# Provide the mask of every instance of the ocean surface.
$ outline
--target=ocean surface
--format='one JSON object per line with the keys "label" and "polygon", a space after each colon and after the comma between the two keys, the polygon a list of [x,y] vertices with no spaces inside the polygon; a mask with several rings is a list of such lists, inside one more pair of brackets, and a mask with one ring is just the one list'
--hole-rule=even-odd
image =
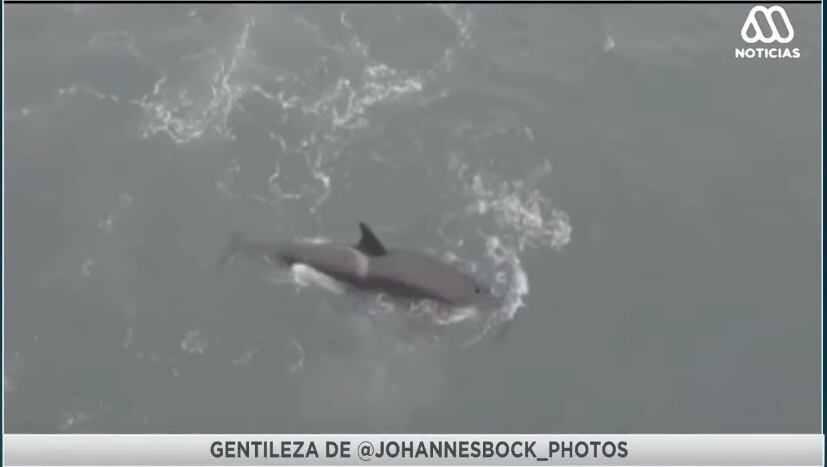
{"label": "ocean surface", "polygon": [[[787,5],[799,59],[738,59],[734,55],[750,5],[15,5],[5,6],[5,254],[4,396],[8,432],[818,432],[820,419],[821,241],[821,6]],[[494,288],[499,304],[466,320],[436,320],[425,306],[321,288],[312,273],[239,258],[219,273],[215,263],[234,229],[261,240],[357,241],[359,220],[370,224],[386,245],[419,250],[448,262]]]}

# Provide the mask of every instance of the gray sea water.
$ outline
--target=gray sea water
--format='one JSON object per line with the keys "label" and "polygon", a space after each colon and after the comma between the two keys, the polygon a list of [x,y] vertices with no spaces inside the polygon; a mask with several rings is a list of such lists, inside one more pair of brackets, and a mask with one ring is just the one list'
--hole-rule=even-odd
{"label": "gray sea water", "polygon": [[[800,59],[735,59],[749,5],[44,5],[5,6],[5,429],[12,432],[814,432],[820,431],[821,14],[819,5],[786,5]],[[214,265],[232,229],[263,239],[357,240],[357,221],[367,221],[386,244],[421,250],[450,262],[492,285],[503,303],[482,318],[450,324],[419,323],[416,307],[322,290],[304,278],[255,261],[235,261],[220,274]]]}

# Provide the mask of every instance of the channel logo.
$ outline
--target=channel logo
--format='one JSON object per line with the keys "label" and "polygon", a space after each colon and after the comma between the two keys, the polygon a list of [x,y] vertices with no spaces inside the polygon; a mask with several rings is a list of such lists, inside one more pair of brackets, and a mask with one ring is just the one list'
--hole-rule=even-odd
{"label": "channel logo", "polygon": [[[748,43],[753,44],[759,41],[766,44],[777,42],[783,44],[789,43],[794,38],[794,29],[784,9],[780,6],[765,7],[760,5],[752,8],[741,30],[741,35],[744,41]],[[769,34],[762,30],[758,20],[759,13],[768,25],[769,29]],[[784,25],[785,35],[780,31],[775,21],[776,16],[780,19]]]}
{"label": "channel logo", "polygon": [[[784,8],[778,5],[769,6],[757,5],[750,10],[741,29],[741,37],[747,44],[755,44],[759,43],[768,44],[789,44],[793,39],[795,34],[793,26]],[[800,48],[776,47],[751,47],[735,48],[735,58],[768,58],[773,59],[800,58]]]}

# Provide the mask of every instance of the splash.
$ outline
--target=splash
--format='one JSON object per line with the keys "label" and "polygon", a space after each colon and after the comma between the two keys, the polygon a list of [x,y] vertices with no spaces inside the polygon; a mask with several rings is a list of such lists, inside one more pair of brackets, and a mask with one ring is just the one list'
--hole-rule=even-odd
{"label": "splash", "polygon": [[532,129],[512,119],[499,117],[490,122],[472,126],[461,122],[453,133],[454,145],[458,148],[449,158],[448,169],[454,176],[465,204],[462,213],[446,216],[445,222],[451,220],[477,226],[468,233],[477,241],[468,242],[466,250],[477,244],[483,250],[485,261],[481,269],[488,272],[494,294],[500,298],[500,305],[494,312],[490,313],[476,335],[462,345],[466,347],[479,341],[494,329],[513,320],[525,306],[525,299],[530,289],[529,279],[521,260],[521,255],[528,250],[550,249],[558,252],[571,241],[572,230],[567,213],[556,205],[539,187],[550,185],[552,166],[547,160],[525,177],[519,178],[508,177],[493,169],[489,163],[497,155],[490,153],[491,138],[506,134],[521,138],[528,144],[535,143]]}
{"label": "splash", "polygon": [[571,229],[566,212],[552,206],[552,202],[536,189],[530,189],[523,180],[498,180],[494,174],[476,173],[471,178],[465,188],[472,201],[469,209],[476,214],[482,216],[490,216],[499,227],[512,229],[516,236],[516,249],[521,252],[527,247],[539,247],[546,246],[557,251],[570,242]]}

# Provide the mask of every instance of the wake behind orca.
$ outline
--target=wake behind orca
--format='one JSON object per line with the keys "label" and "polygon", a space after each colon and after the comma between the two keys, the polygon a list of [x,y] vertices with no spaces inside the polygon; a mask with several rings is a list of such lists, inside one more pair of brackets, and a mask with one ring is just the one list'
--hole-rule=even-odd
{"label": "wake behind orca", "polygon": [[230,258],[240,253],[250,257],[260,257],[286,267],[301,265],[314,269],[354,289],[382,293],[398,298],[412,300],[429,300],[452,307],[464,307],[478,305],[491,298],[490,291],[473,278],[438,260],[422,253],[401,249],[390,249],[385,247],[367,225],[360,223],[361,237],[357,244],[295,242],[281,243],[256,242],[245,240],[240,233],[233,233],[227,246],[218,263],[222,268]]}

